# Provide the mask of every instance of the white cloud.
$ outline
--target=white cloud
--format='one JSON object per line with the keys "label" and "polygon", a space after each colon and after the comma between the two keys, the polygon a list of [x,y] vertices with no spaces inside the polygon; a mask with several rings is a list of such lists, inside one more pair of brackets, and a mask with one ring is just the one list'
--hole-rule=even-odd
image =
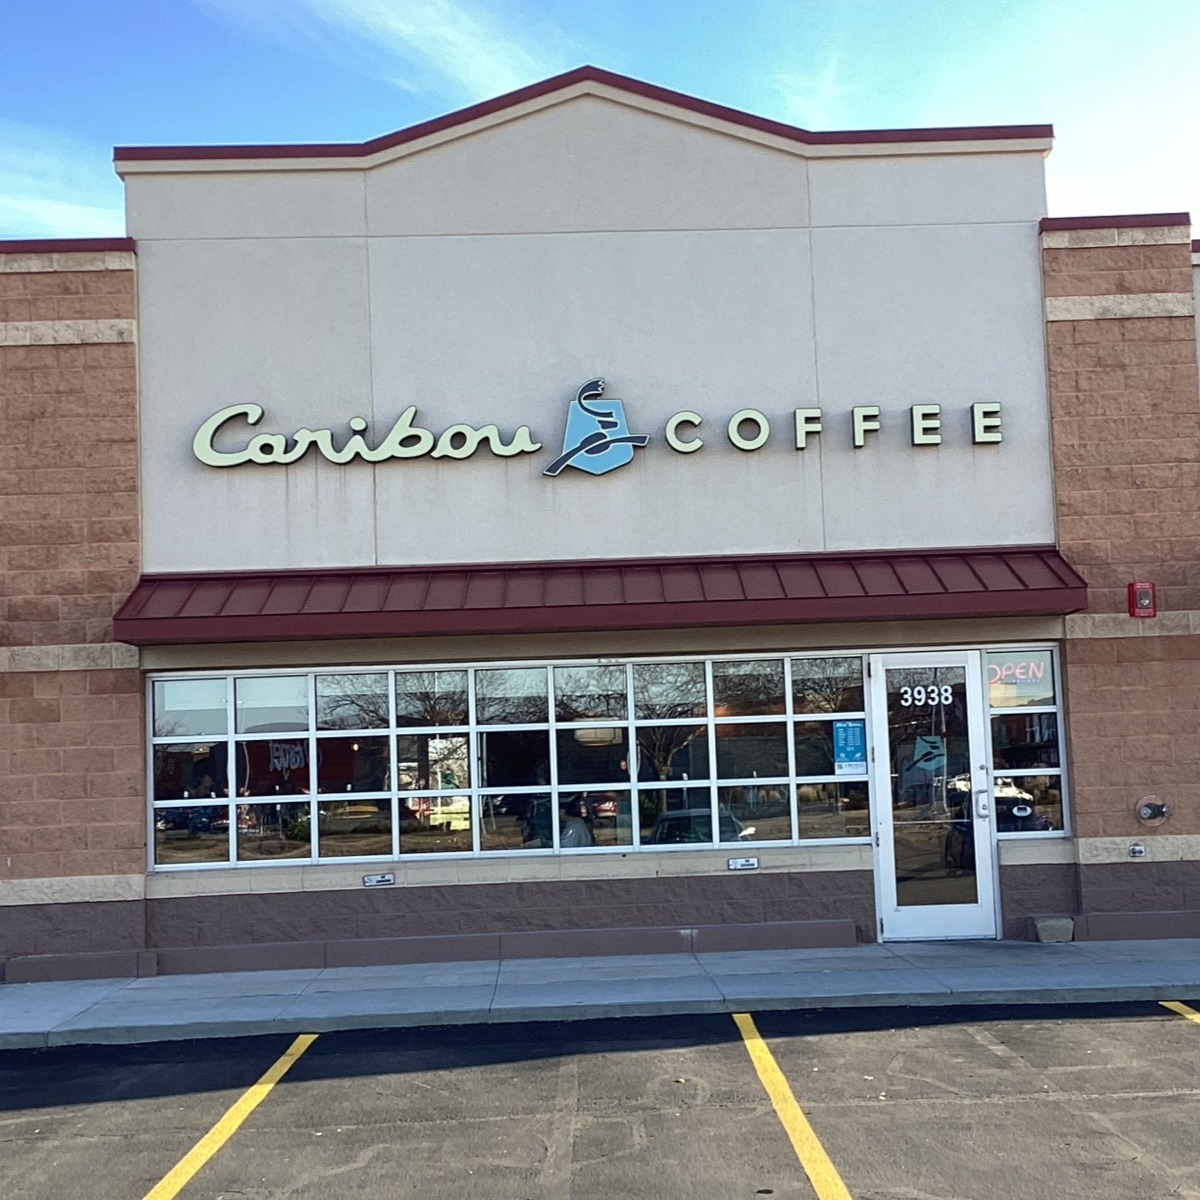
{"label": "white cloud", "polygon": [[787,120],[812,130],[837,128],[842,123],[836,113],[844,110],[845,103],[852,90],[841,83],[841,55],[831,51],[826,53],[814,73],[802,73],[790,71],[778,72],[771,77],[770,83],[782,99]]}
{"label": "white cloud", "polygon": [[446,84],[474,100],[510,91],[575,65],[573,44],[554,27],[503,15],[478,3],[469,4],[456,0],[199,0],[209,10],[274,40],[300,40],[308,50],[409,91],[445,90]]}
{"label": "white cloud", "polygon": [[109,150],[73,139],[55,131],[0,119],[0,238],[120,236],[125,230],[121,186],[111,168]]}

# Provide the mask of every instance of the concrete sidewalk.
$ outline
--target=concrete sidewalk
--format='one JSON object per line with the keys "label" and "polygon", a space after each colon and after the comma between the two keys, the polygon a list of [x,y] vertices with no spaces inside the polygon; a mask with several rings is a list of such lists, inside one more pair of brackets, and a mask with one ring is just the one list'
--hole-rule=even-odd
{"label": "concrete sidewalk", "polygon": [[851,1006],[1017,1004],[1183,999],[1200,995],[1200,940],[1051,943],[1015,942],[896,943],[832,949],[439,963],[0,985],[0,1049],[93,1043],[127,1043],[223,1036],[405,1026],[532,1021]]}

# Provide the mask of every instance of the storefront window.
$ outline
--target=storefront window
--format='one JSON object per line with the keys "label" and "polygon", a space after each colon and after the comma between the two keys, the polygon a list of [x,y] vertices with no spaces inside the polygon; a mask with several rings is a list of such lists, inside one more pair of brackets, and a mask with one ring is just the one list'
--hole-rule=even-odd
{"label": "storefront window", "polygon": [[710,778],[708,725],[682,724],[638,726],[636,730],[637,764],[637,778],[644,783],[659,781],[704,781]]}
{"label": "storefront window", "polygon": [[548,719],[547,674],[545,668],[520,668],[499,670],[481,670],[476,672],[476,705],[477,719],[480,724],[530,724],[545,723]]}
{"label": "storefront window", "polygon": [[630,780],[628,736],[627,728],[616,726],[603,727],[583,727],[559,730],[556,737],[558,781],[560,785],[613,784],[628,784]]}
{"label": "storefront window", "polygon": [[715,734],[717,777],[724,780],[778,777],[786,778],[789,774],[786,728],[783,722],[757,723],[717,724]]}
{"label": "storefront window", "polygon": [[[749,656],[679,661],[350,670],[159,678],[152,680],[153,863],[162,869],[272,862],[373,860],[406,856],[654,851],[660,849],[863,840],[870,836],[870,779],[865,658],[844,654],[778,657]],[[1062,736],[1052,651],[1038,648],[986,653],[993,780],[999,831],[1005,837],[1059,832],[1065,828]]]}
{"label": "storefront window", "polygon": [[554,845],[552,798],[547,792],[504,795],[487,794],[480,798],[480,848],[485,852],[517,850],[537,850],[552,849]]}
{"label": "storefront window", "polygon": [[783,664],[780,660],[714,662],[712,666],[713,680],[713,698],[716,716],[723,717],[782,714],[784,710],[784,683]]}
{"label": "storefront window", "polygon": [[154,861],[157,866],[166,867],[226,863],[229,859],[229,811],[228,804],[163,808],[156,811],[154,826]]}
{"label": "storefront window", "polygon": [[624,666],[601,666],[597,667],[555,667],[554,672],[555,702],[556,721],[564,722],[591,721],[609,718],[624,719],[627,713],[627,678]]}
{"label": "storefront window", "polygon": [[464,726],[469,724],[468,703],[468,672],[460,670],[399,672],[396,676],[396,723],[401,728]]}
{"label": "storefront window", "polygon": [[401,792],[434,790],[439,791],[469,788],[471,779],[469,745],[469,736],[464,734],[431,735],[427,734],[408,735],[402,734],[397,737],[397,757],[398,787]]}
{"label": "storefront window", "polygon": [[718,828],[723,842],[739,842],[790,841],[792,837],[790,790],[786,785],[753,783],[718,789]]}
{"label": "storefront window", "polygon": [[309,723],[308,680],[303,675],[238,679],[235,686],[238,733],[261,733],[307,729]]}
{"label": "storefront window", "polygon": [[866,779],[858,781],[840,782],[804,782],[797,786],[797,802],[798,816],[802,837],[827,839],[865,837],[870,833],[869,786]]}
{"label": "storefront window", "polygon": [[317,852],[319,857],[352,857],[389,856],[393,853],[392,838],[392,809],[390,799],[356,799],[343,801],[323,801],[318,808],[318,843]]}
{"label": "storefront window", "polygon": [[155,737],[201,737],[226,735],[228,722],[227,711],[228,682],[225,678],[204,679],[158,680],[153,684],[153,732]]}
{"label": "storefront window", "polygon": [[317,675],[315,683],[317,714],[317,729],[322,730],[386,729],[391,724],[388,695],[388,676],[383,673],[371,674]]}
{"label": "storefront window", "polygon": [[270,739],[240,740],[236,743],[237,765],[237,795],[244,797],[280,795],[308,795],[311,791],[309,741],[307,737],[279,737]]}
{"label": "storefront window", "polygon": [[400,856],[411,854],[437,854],[470,852],[473,848],[472,800],[468,793],[407,796],[399,801]]}
{"label": "storefront window", "polygon": [[1061,752],[1061,715],[1058,706],[1053,653],[1043,648],[991,652],[986,655],[992,761],[992,785],[998,832],[1003,835],[1033,834],[1065,831],[1065,819]]}
{"label": "storefront window", "polygon": [[684,662],[680,663],[649,663],[632,665],[635,717],[640,720],[665,720],[708,716],[708,709],[705,665],[701,662]]}
{"label": "storefront window", "polygon": [[986,668],[990,707],[994,709],[1054,705],[1056,698],[1052,655],[1050,650],[1034,650],[992,652],[987,655]]}
{"label": "storefront window", "polygon": [[309,803],[275,802],[277,803],[237,804],[237,852],[239,861],[244,862],[284,859],[310,859],[312,852],[311,810]]}
{"label": "storefront window", "polygon": [[796,659],[791,662],[793,703],[796,714],[811,714],[861,712],[865,710],[862,657]]}
{"label": "storefront window", "polygon": [[386,737],[361,736],[357,737],[322,737],[317,742],[317,790],[321,793],[356,793],[385,792],[391,790],[390,740]]}
{"label": "storefront window", "polygon": [[153,749],[153,797],[155,801],[182,800],[205,798],[212,799],[228,796],[227,741],[176,743],[157,744]]}

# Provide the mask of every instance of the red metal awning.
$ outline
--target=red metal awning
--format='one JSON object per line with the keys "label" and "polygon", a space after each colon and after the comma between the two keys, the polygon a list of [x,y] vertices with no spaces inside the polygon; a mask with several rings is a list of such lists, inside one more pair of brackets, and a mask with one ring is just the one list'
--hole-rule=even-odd
{"label": "red metal awning", "polygon": [[1087,607],[1087,585],[1053,546],[952,550],[527,563],[297,571],[224,572],[143,576],[115,617],[115,639],[139,645],[430,635],[458,635],[1065,614]]}

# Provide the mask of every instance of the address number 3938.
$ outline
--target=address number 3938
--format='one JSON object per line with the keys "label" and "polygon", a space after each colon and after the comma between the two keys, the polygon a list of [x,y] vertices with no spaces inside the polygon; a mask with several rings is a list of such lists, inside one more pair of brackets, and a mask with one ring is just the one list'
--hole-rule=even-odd
{"label": "address number 3938", "polygon": [[953,690],[951,685],[937,685],[923,686],[919,685],[914,687],[900,687],[900,703],[902,707],[948,705],[953,702]]}

